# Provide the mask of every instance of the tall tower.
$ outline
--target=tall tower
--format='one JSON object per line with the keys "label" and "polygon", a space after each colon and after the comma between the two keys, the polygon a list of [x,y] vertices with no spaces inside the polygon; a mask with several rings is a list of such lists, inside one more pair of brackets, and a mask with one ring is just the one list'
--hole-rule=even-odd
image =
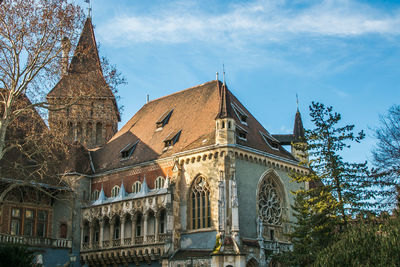
{"label": "tall tower", "polygon": [[219,111],[215,119],[216,123],[216,144],[224,144],[222,145],[231,144],[236,144],[235,129],[235,121],[230,111],[229,104],[230,103],[229,99],[229,94],[227,93],[227,89],[225,84],[220,85],[222,83],[217,79],[217,84],[219,91],[220,96]]}
{"label": "tall tower", "polygon": [[50,104],[56,107],[61,107],[57,111],[49,111],[49,124],[51,129],[63,132],[69,140],[80,142],[88,148],[92,148],[103,145],[117,132],[120,116],[114,94],[104,78],[102,70],[92,23],[90,16],[86,20],[78,43],[71,61],[69,65],[68,54],[68,44],[67,40],[63,40],[64,51],[62,60],[63,64],[63,71],[61,80],[57,84],[47,95],[47,99]]}

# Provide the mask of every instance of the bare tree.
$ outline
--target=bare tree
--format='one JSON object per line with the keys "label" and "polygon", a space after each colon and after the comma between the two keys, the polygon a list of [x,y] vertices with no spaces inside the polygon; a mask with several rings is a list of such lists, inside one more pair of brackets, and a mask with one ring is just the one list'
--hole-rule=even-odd
{"label": "bare tree", "polygon": [[372,152],[374,162],[373,162],[376,168],[374,171],[375,175],[379,180],[380,184],[385,187],[386,196],[389,200],[390,205],[396,203],[396,196],[399,192],[396,188],[400,183],[400,105],[394,105],[389,110],[387,114],[380,117],[380,126],[375,131],[375,136],[378,140],[376,145]]}

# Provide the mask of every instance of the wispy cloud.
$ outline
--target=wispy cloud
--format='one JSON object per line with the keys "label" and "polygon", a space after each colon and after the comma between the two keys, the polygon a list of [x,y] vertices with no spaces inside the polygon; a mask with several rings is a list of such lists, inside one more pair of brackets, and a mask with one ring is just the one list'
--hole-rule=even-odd
{"label": "wispy cloud", "polygon": [[276,41],[305,35],[335,37],[349,37],[369,34],[390,35],[400,35],[400,10],[389,12],[364,4],[350,0],[328,0],[315,3],[310,3],[301,7],[291,5],[292,1],[260,0],[240,4],[228,5],[223,13],[210,12],[203,10],[194,2],[187,4],[175,1],[162,8],[157,9],[145,15],[139,14],[121,14],[104,24],[99,26],[98,31],[103,41],[122,44],[135,42],[140,43],[152,42],[181,43],[193,41],[216,42],[231,42],[238,43],[250,41],[254,42],[261,41]]}

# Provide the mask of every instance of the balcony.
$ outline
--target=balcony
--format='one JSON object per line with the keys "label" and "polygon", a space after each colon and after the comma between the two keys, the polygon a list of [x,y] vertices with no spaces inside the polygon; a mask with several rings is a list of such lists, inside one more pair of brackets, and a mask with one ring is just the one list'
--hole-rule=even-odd
{"label": "balcony", "polygon": [[67,239],[61,239],[43,238],[39,237],[17,236],[3,234],[0,234],[0,243],[25,244],[23,245],[34,246],[43,247],[64,248],[72,248],[72,241]]}

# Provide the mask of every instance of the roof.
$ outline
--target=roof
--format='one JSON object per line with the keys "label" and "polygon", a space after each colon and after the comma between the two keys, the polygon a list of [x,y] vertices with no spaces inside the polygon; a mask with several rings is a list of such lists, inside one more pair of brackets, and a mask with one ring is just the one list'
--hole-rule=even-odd
{"label": "roof", "polygon": [[[215,144],[215,120],[220,111],[221,96],[220,91],[221,82],[214,80],[167,96],[151,101],[143,106],[102,148],[91,152],[96,171],[103,171],[167,157],[176,153],[207,146]],[[226,98],[248,115],[246,125],[243,125],[237,116],[233,116],[237,124],[247,131],[247,141],[238,140],[237,144],[266,152],[292,160],[296,159],[280,145],[277,150],[272,148],[265,142],[260,132],[270,135],[262,126],[226,87]],[[120,152],[126,145],[140,140],[132,155],[129,159],[121,159]],[[166,150],[164,142],[169,135],[181,131],[178,142]],[[160,116],[173,109],[172,113],[168,123],[161,130],[156,124]],[[234,114],[232,104],[227,104],[226,109],[228,113]]]}
{"label": "roof", "polygon": [[297,110],[295,117],[294,128],[293,133],[295,140],[297,140],[304,139],[305,135],[305,131],[303,127],[302,119],[299,110]]}
{"label": "roof", "polygon": [[85,23],[78,43],[71,61],[67,72],[47,95],[47,98],[74,97],[104,98],[108,98],[113,102],[117,116],[120,122],[120,116],[114,94],[104,78],[102,70],[96,42],[92,23],[90,18],[87,18]]}

